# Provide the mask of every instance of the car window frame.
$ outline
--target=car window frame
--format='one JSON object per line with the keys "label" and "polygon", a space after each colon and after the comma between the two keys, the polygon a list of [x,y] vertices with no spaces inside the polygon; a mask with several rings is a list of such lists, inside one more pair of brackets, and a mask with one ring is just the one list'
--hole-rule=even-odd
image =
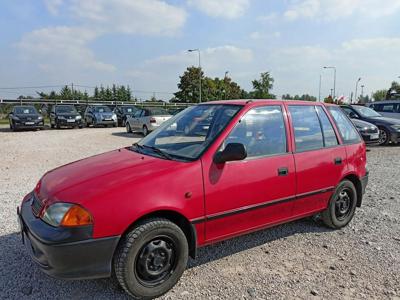
{"label": "car window frame", "polygon": [[[225,163],[237,163],[260,159],[273,157],[282,156],[292,155],[292,152],[290,150],[289,145],[291,142],[291,138],[289,132],[287,112],[284,105],[278,103],[274,104],[266,104],[254,106],[250,108],[245,112],[243,114],[236,122],[236,123],[226,135],[222,142],[218,146],[213,156],[218,153],[225,142],[230,135],[236,128],[241,121],[251,110],[263,107],[278,106],[282,109],[281,110],[285,131],[286,143],[286,152],[280,153],[262,155],[247,157],[245,159],[237,161],[230,161]],[[238,114],[241,111],[239,110]]]}

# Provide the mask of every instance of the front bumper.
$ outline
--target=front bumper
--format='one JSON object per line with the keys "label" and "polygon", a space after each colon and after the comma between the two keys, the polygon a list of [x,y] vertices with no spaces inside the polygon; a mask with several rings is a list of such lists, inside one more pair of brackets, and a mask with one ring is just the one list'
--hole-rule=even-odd
{"label": "front bumper", "polygon": [[390,134],[390,138],[391,142],[396,144],[400,142],[400,132],[396,131],[397,132],[391,132]]}
{"label": "front bumper", "polygon": [[104,120],[96,119],[95,124],[98,125],[117,125],[117,121],[115,120]]}
{"label": "front bumper", "polygon": [[19,129],[43,129],[44,127],[44,121],[42,120],[40,121],[14,121],[14,128]]}
{"label": "front bumper", "polygon": [[56,122],[57,125],[63,127],[71,127],[82,126],[82,119],[76,120],[78,119],[57,119]]}
{"label": "front bumper", "polygon": [[35,263],[47,274],[55,278],[70,279],[87,279],[108,277],[111,275],[113,255],[119,241],[119,236],[108,237],[95,239],[91,238],[92,232],[92,226],[88,226],[79,228],[71,228],[63,227],[57,228],[49,225],[33,214],[29,199],[23,202],[21,209],[17,210],[18,218],[21,229],[22,240]]}
{"label": "front bumper", "polygon": [[[365,143],[365,144],[370,145],[379,144],[379,132],[373,134],[369,133],[361,133],[363,139]],[[375,134],[376,136],[373,135]]]}

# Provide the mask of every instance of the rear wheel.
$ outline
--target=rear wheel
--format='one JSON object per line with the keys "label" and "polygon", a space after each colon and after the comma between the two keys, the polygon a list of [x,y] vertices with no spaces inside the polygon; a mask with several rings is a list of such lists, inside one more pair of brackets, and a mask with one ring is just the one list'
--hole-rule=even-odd
{"label": "rear wheel", "polygon": [[117,249],[114,259],[114,269],[115,275],[119,283],[124,290],[135,299],[152,299],[162,295],[172,288],[180,278],[187,266],[188,254],[188,244],[185,236],[182,230],[175,224],[165,219],[156,218],[147,220],[137,226],[124,237]]}
{"label": "rear wheel", "polygon": [[146,125],[144,125],[143,128],[143,135],[146,136],[150,133],[149,132],[148,129]]}
{"label": "rear wheel", "polygon": [[353,183],[348,180],[343,180],[337,187],[331,199],[327,209],[322,213],[322,220],[324,224],[331,228],[338,229],[344,227],[351,221],[354,216],[356,207],[357,199],[357,193]]}
{"label": "rear wheel", "polygon": [[126,127],[125,125],[127,133],[131,133],[132,131],[131,127],[129,122],[126,122]]}
{"label": "rear wheel", "polygon": [[379,145],[387,145],[389,142],[390,138],[390,134],[386,128],[380,127],[379,130],[379,141],[378,139]]}

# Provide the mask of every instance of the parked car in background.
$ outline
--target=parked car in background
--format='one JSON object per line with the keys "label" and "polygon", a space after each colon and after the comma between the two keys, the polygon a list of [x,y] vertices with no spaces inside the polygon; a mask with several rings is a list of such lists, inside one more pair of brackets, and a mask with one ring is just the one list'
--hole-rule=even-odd
{"label": "parked car in background", "polygon": [[38,112],[34,106],[23,105],[25,106],[14,106],[9,116],[9,121],[10,129],[14,131],[22,129],[44,129],[44,120],[42,115]]}
{"label": "parked car in background", "polygon": [[88,105],[86,108],[84,115],[84,118],[86,126],[93,126],[95,127],[100,125],[103,126],[111,126],[115,127],[118,125],[117,122],[117,116],[108,106],[104,105]]}
{"label": "parked car in background", "polygon": [[392,118],[385,117],[380,114],[371,108],[357,105],[341,105],[341,107],[351,119],[356,119],[368,122],[373,124],[378,127],[379,131],[379,139],[378,141],[379,145],[385,145],[390,142],[394,143],[398,143],[400,140],[400,120]]}
{"label": "parked car in background", "polygon": [[371,108],[378,112],[383,116],[393,118],[400,119],[400,100],[386,100],[384,101],[380,101],[366,104],[366,106]]}
{"label": "parked car in background", "polygon": [[[57,278],[74,279],[97,278],[113,276],[127,293],[135,299],[152,299],[164,294],[176,284],[186,268],[189,256],[195,258],[197,248],[247,233],[318,214],[326,226],[337,230],[347,226],[361,205],[368,180],[366,165],[366,147],[355,127],[338,106],[332,106],[327,110],[325,104],[305,101],[240,101],[211,102],[193,106],[163,123],[160,128],[132,146],[77,161],[47,172],[40,180],[32,192],[25,196],[17,211],[23,240],[34,262],[46,273]],[[206,135],[199,136],[177,130],[176,124],[183,118],[192,120],[199,115],[212,119]]]}
{"label": "parked car in background", "polygon": [[59,128],[63,127],[78,128],[76,127],[82,128],[83,126],[82,118],[76,109],[74,105],[58,104],[52,106],[49,117],[50,119],[50,124],[51,128]]}
{"label": "parked car in background", "polygon": [[128,133],[133,132],[141,132],[145,137],[151,132],[159,127],[165,121],[172,117],[165,109],[161,108],[143,108],[145,109],[140,109],[135,113],[133,117],[129,116],[126,122],[126,129]]}
{"label": "parked car in background", "polygon": [[126,125],[126,121],[128,116],[133,116],[138,109],[140,109],[135,106],[131,105],[123,105],[119,106],[116,106],[114,110],[114,112],[117,116],[118,124],[118,126],[122,126],[125,127]]}
{"label": "parked car in background", "polygon": [[351,120],[358,130],[363,138],[364,142],[369,145],[379,144],[379,131],[378,127],[370,123],[357,119],[351,119]]}
{"label": "parked car in background", "polygon": [[185,109],[186,108],[170,108],[169,110],[168,108],[168,113],[172,115],[175,115],[179,113]]}

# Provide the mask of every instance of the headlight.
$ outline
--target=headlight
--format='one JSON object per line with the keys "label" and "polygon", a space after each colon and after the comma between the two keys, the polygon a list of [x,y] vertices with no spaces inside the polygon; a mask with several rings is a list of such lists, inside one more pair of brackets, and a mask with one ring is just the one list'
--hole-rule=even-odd
{"label": "headlight", "polygon": [[44,118],[42,116],[38,116],[38,120],[42,120]]}
{"label": "headlight", "polygon": [[391,125],[391,129],[392,128],[397,131],[400,131],[400,125]]}
{"label": "headlight", "polygon": [[117,120],[117,118],[116,114],[113,114],[112,117],[113,120]]}
{"label": "headlight", "polygon": [[65,117],[63,116],[59,116],[56,118],[61,119],[65,119]]}
{"label": "headlight", "polygon": [[12,116],[12,119],[19,121],[20,120],[19,117],[15,116]]}
{"label": "headlight", "polygon": [[93,224],[93,219],[90,213],[81,206],[69,203],[56,203],[49,206],[44,212],[41,218],[42,220],[50,225],[55,227],[62,226],[72,227],[73,226],[81,226]]}
{"label": "headlight", "polygon": [[77,117],[76,115],[76,120],[80,120],[82,118],[79,114]]}

